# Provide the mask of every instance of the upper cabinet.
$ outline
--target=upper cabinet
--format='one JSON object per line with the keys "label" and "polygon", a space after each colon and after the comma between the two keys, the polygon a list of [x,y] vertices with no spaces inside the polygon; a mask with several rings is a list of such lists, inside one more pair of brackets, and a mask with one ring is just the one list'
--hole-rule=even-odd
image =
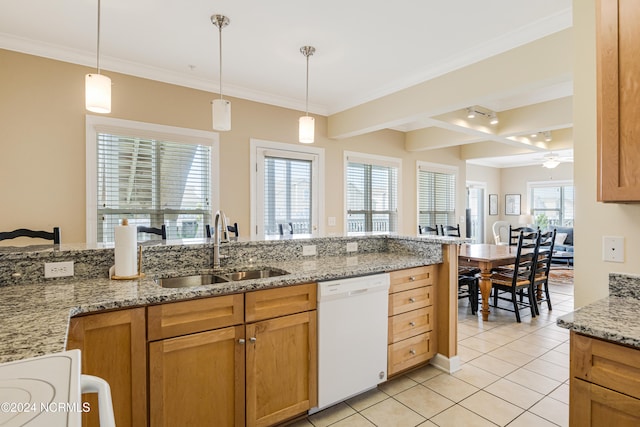
{"label": "upper cabinet", "polygon": [[597,0],[597,76],[598,140],[598,201],[607,202],[640,202],[640,24],[640,3],[636,0]]}

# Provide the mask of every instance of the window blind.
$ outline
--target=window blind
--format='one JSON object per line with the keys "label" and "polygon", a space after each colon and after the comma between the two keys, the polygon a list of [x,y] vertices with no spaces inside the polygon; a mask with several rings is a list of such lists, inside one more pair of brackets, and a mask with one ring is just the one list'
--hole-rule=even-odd
{"label": "window blind", "polygon": [[[210,195],[211,191],[211,146],[181,143],[105,133],[97,133],[97,191],[98,213],[97,242],[110,242],[114,241],[114,228],[122,218],[127,218],[130,224],[158,227],[164,224],[167,229],[167,239],[205,237],[205,225],[211,221]],[[144,234],[139,236],[140,241],[158,236]]]}
{"label": "window blind", "polygon": [[347,206],[347,232],[397,232],[398,167],[348,161],[347,166],[347,186],[346,190]]}
{"label": "window blind", "polygon": [[[265,235],[279,235],[279,223],[287,226],[290,222],[295,234],[312,234],[312,161],[270,156],[264,156],[264,162],[264,221]],[[285,227],[285,233],[289,230]]]}
{"label": "window blind", "polygon": [[424,170],[418,170],[419,214],[418,222],[420,226],[451,225],[456,225],[455,214],[455,199],[456,175],[454,174]]}

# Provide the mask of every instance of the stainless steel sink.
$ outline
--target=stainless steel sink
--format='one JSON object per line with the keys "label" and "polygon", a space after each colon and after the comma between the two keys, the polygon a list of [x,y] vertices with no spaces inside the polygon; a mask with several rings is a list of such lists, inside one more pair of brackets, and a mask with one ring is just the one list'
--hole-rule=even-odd
{"label": "stainless steel sink", "polygon": [[283,270],[268,268],[263,268],[261,269],[256,269],[239,271],[227,273],[222,276],[232,281],[236,281],[256,279],[263,278],[274,277],[284,275],[289,273]]}
{"label": "stainless steel sink", "polygon": [[220,275],[204,274],[199,275],[194,275],[177,277],[156,279],[156,282],[161,286],[165,288],[180,288],[193,287],[218,283],[225,283],[230,280]]}
{"label": "stainless steel sink", "polygon": [[287,271],[266,267],[264,268],[251,269],[226,272],[221,272],[214,274],[202,274],[176,277],[155,279],[157,283],[164,288],[180,288],[193,287],[213,284],[256,279],[274,277],[289,274]]}

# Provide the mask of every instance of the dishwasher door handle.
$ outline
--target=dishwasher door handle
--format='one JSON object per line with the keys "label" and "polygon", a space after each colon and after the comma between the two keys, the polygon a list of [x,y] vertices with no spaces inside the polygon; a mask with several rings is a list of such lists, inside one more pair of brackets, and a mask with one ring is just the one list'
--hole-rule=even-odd
{"label": "dishwasher door handle", "polygon": [[356,295],[364,293],[368,291],[367,287],[362,289],[354,290],[355,291],[350,291],[349,293],[350,297],[352,295]]}

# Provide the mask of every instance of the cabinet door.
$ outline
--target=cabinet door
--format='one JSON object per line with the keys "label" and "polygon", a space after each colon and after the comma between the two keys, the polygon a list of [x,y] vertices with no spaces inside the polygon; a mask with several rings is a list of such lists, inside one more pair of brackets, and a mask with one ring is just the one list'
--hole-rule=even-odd
{"label": "cabinet door", "polygon": [[640,32],[640,3],[636,0],[598,0],[597,13],[597,53],[598,163],[598,200],[608,202],[640,201],[640,176],[637,165],[640,161],[640,119],[640,62],[639,58]]}
{"label": "cabinet door", "polygon": [[570,418],[569,423],[571,427],[602,426],[629,427],[637,427],[640,423],[640,400],[576,378],[572,378],[570,386]]}
{"label": "cabinet door", "polygon": [[246,384],[247,426],[269,426],[303,413],[317,404],[317,357],[316,310],[293,315],[285,316],[246,325],[247,346],[246,351]]}
{"label": "cabinet door", "polygon": [[244,346],[240,340],[244,338],[244,329],[242,325],[173,338],[149,343],[150,426],[154,427],[159,426],[202,426],[239,427],[244,425]]}
{"label": "cabinet door", "polygon": [[[70,319],[67,349],[80,349],[82,354],[82,372],[100,377],[107,381],[110,385],[116,424],[120,427],[135,426],[145,426],[147,422],[146,391],[146,353],[145,308],[130,309],[89,315]],[[90,403],[91,411],[83,415],[83,426],[99,426],[97,394],[86,394],[82,399]]]}

